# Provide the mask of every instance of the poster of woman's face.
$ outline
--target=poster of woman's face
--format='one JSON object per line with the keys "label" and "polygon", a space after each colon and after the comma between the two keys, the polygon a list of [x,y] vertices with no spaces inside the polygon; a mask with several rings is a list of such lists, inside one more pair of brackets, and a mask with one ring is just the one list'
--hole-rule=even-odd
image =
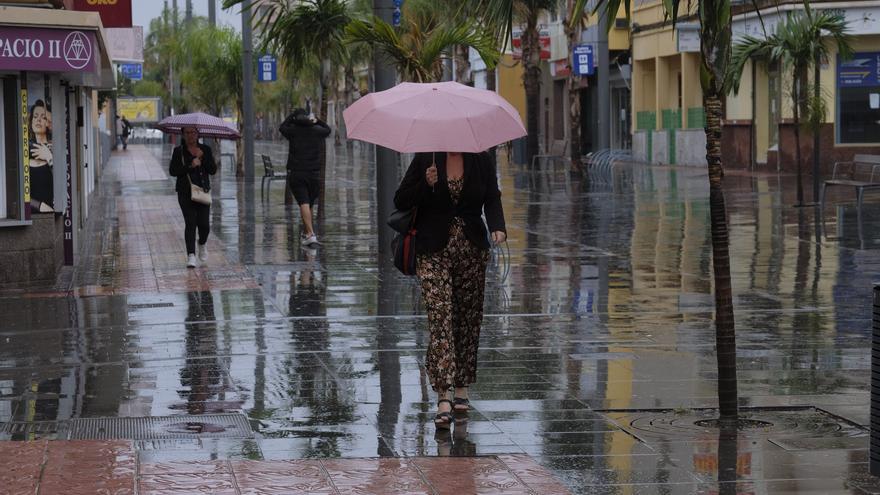
{"label": "poster of woman's face", "polygon": [[45,213],[54,211],[54,197],[52,127],[51,102],[48,79],[41,75],[36,77],[28,77],[28,148],[27,152],[29,157],[31,206],[33,212]]}

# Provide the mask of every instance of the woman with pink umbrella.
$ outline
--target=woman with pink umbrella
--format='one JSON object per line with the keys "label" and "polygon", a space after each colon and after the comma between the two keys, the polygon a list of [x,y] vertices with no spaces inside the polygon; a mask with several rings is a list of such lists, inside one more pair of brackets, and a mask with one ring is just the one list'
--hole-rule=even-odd
{"label": "woman with pink umbrella", "polygon": [[395,207],[400,211],[414,210],[416,270],[428,316],[430,338],[425,365],[433,388],[438,395],[438,410],[433,421],[438,429],[449,429],[456,421],[453,413],[465,414],[469,409],[468,386],[476,381],[479,338],[482,323],[486,269],[491,243],[498,244],[506,241],[506,228],[494,160],[486,149],[526,134],[517,111],[498,94],[453,83],[404,83],[390,90],[369,95],[352,105],[344,114],[350,137],[375,143],[400,151],[417,152],[394,197]]}

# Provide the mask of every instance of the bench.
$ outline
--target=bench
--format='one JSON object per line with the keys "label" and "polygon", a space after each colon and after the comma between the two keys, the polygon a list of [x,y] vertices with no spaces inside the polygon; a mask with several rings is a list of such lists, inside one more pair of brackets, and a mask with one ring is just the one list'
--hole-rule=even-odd
{"label": "bench", "polygon": [[832,178],[824,181],[819,204],[824,207],[827,188],[836,186],[851,187],[856,188],[858,212],[860,213],[865,189],[880,188],[880,155],[866,155],[856,154],[852,161],[834,163]]}
{"label": "bench", "polygon": [[533,156],[531,164],[533,171],[540,160],[544,160],[551,162],[557,160],[567,160],[570,158],[565,155],[567,144],[567,140],[554,140],[550,146],[549,152],[545,154],[538,154]]}
{"label": "bench", "polygon": [[[264,174],[261,181],[261,199],[264,194],[264,187],[268,191],[272,181],[285,181],[287,177],[286,172],[276,172],[269,155],[263,154],[261,156],[264,167]],[[266,186],[267,182],[269,186]]]}

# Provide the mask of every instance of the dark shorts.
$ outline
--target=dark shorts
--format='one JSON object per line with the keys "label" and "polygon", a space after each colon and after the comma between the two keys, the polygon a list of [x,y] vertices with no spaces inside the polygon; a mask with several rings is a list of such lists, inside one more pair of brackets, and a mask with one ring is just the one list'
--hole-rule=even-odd
{"label": "dark shorts", "polygon": [[317,203],[320,190],[320,172],[298,172],[294,171],[289,173],[288,178],[289,186],[298,205],[306,204],[313,205]]}

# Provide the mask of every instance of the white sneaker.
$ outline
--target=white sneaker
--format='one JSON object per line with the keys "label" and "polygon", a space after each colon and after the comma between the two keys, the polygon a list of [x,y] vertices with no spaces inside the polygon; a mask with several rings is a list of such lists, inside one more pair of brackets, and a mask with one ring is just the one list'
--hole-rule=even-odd
{"label": "white sneaker", "polygon": [[207,262],[208,260],[208,254],[207,245],[205,244],[199,244],[198,247],[198,259],[203,263]]}
{"label": "white sneaker", "polygon": [[308,246],[320,244],[319,243],[315,234],[305,237],[303,237],[302,243],[305,245],[310,245]]}
{"label": "white sneaker", "polygon": [[193,268],[197,267],[197,262],[196,255],[194,254],[189,254],[187,260],[187,267],[189,268]]}

